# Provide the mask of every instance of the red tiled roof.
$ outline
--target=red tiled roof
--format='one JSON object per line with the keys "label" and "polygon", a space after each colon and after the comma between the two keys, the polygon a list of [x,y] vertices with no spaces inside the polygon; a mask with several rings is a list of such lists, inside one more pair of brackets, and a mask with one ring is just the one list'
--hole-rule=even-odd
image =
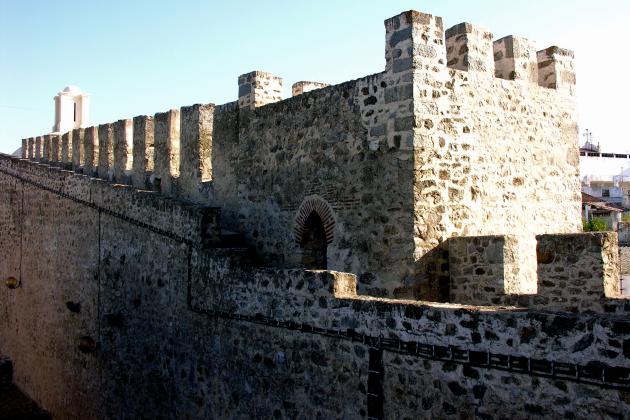
{"label": "red tiled roof", "polygon": [[602,199],[582,192],[582,203],[605,203],[605,200]]}

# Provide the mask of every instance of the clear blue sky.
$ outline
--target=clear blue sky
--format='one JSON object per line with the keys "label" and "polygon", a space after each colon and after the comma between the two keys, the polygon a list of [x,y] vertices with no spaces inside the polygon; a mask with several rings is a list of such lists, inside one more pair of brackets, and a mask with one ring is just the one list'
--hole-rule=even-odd
{"label": "clear blue sky", "polygon": [[92,95],[91,118],[93,125],[196,103],[224,103],[237,99],[237,75],[254,70],[266,70],[284,78],[285,96],[290,95],[290,85],[299,79],[338,83],[380,71],[384,68],[384,33],[383,20],[405,10],[413,9],[442,16],[446,27],[465,21],[485,26],[498,38],[511,34],[527,37],[536,41],[539,49],[557,45],[575,50],[578,67],[578,97],[581,131],[589,127],[605,149],[630,150],[626,111],[630,93],[629,75],[630,61],[626,52],[630,4],[628,0],[572,1],[407,1],[403,0],[359,1],[191,1],[50,1],[0,0],[0,151],[11,152],[20,147],[20,139],[50,132],[54,116],[53,97],[68,84],[74,84]]}

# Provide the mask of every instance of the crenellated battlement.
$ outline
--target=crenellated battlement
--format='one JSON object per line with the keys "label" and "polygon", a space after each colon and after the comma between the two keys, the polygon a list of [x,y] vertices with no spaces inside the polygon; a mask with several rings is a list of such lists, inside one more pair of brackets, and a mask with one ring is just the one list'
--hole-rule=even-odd
{"label": "crenellated battlement", "polygon": [[296,96],[304,93],[323,88],[324,88],[330,85],[326,83],[307,81],[300,81],[292,84],[292,96]]}
{"label": "crenellated battlement", "polygon": [[[444,31],[442,18],[411,10],[383,21],[386,31],[385,75],[390,74],[399,78],[389,83],[398,85],[387,89],[385,103],[410,99],[411,88],[404,85],[413,81],[410,71],[432,71],[436,80],[448,78],[448,69],[463,71],[471,75],[527,82],[573,95],[575,85],[574,56],[573,51],[553,46],[537,52],[533,42],[521,37],[509,36],[493,41],[493,34],[482,27],[466,22],[455,25]],[[199,183],[211,179],[211,171],[208,160],[209,147],[188,145],[191,157],[180,157],[179,138],[179,110],[149,116],[138,116],[133,119],[70,131],[59,136],[53,134],[23,139],[23,157],[43,162],[61,165],[106,179],[124,183],[125,176],[131,177],[134,186],[152,188],[153,180],[165,181],[165,193],[171,190],[162,168],[168,167],[168,176],[178,178],[181,164],[190,177]],[[254,71],[238,76],[238,104],[241,109],[255,109],[268,104],[282,101],[282,78],[264,71]],[[159,115],[163,118],[170,114],[170,140],[166,141],[161,136],[159,148],[153,146],[153,119]],[[327,88],[329,84],[301,80],[292,86],[292,96]],[[154,160],[160,162],[159,175],[153,175]],[[193,182],[188,184],[194,190],[200,189]],[[198,134],[192,134],[192,141],[201,138]],[[199,127],[208,135],[208,127]],[[422,100],[423,92],[420,97],[412,99]]]}
{"label": "crenellated battlement", "polygon": [[443,18],[410,10],[385,20],[385,71],[337,85],[303,81],[293,84],[291,98],[282,99],[283,78],[257,70],[237,77],[238,100],[224,105],[198,104],[131,119],[23,140],[24,157],[109,181],[158,192],[167,197],[223,208],[227,229],[243,234],[266,263],[289,267],[305,264],[303,240],[296,240],[293,232],[305,230],[295,212],[314,196],[330,209],[331,227],[326,256],[328,268],[358,273],[359,286],[365,293],[420,298],[440,296],[447,273],[435,268],[444,258],[433,259],[448,240],[455,237],[509,236],[511,273],[505,278],[494,276],[489,281],[506,281],[508,295],[531,294],[537,290],[535,235],[580,233],[579,182],[577,178],[577,132],[574,93],[575,78],[573,52],[553,46],[537,52],[534,42],[513,35],[496,40],[488,29],[466,22],[444,29]]}
{"label": "crenellated battlement", "polygon": [[513,287],[519,267],[515,258],[516,238],[509,235],[452,238],[447,243],[449,256],[450,290],[449,302],[479,305],[500,305],[517,306],[554,311],[575,312],[591,311],[600,313],[627,312],[628,299],[620,294],[619,252],[616,232],[593,232],[568,234],[540,235],[536,236],[536,286],[534,291],[529,293],[514,293]]}
{"label": "crenellated battlement", "polygon": [[275,76],[271,73],[259,71],[253,71],[238,77],[238,99],[239,107],[245,109],[251,109],[282,100],[282,88],[283,82],[282,78]]}
{"label": "crenellated battlement", "polygon": [[492,33],[479,26],[464,22],[447,29],[445,33],[446,40],[448,67],[459,70],[466,71],[490,77],[494,76],[494,57],[492,41],[493,37]]}
{"label": "crenellated battlement", "polygon": [[613,232],[582,233],[573,52],[553,46],[539,51],[532,41],[514,35],[495,40],[490,30],[465,22],[446,29],[440,17],[409,10],[385,21],[385,70],[336,85],[303,81],[292,85],[292,97],[283,100],[282,78],[255,70],[235,80],[235,101],[223,105],[197,104],[104,124],[24,139],[22,158],[0,154],[0,278],[0,352],[14,358],[18,381],[57,418],[183,417],[346,418],[541,417],[624,417],[630,407],[630,301],[620,293],[618,236]]}

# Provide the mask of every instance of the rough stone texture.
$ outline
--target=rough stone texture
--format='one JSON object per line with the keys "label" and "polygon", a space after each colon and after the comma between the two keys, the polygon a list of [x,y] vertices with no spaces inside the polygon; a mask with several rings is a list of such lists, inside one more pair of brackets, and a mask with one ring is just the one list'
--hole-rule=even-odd
{"label": "rough stone texture", "polygon": [[61,137],[61,162],[62,166],[66,169],[72,169],[73,155],[73,151],[74,147],[73,142],[73,131],[68,131],[70,132],[64,133]]}
{"label": "rough stone texture", "polygon": [[100,178],[111,181],[114,179],[114,124],[102,124],[98,126],[98,161],[97,176]]}
{"label": "rough stone texture", "polygon": [[[539,55],[543,87],[539,85],[534,44],[519,37],[506,37],[494,43],[496,63],[489,58],[491,34],[467,22],[448,29],[445,43],[442,18],[410,11],[386,20],[386,70],[377,74],[281,100],[281,79],[266,72],[252,72],[239,77],[239,101],[222,105],[196,105],[181,109],[181,149],[177,132],[180,126],[174,114],[156,114],[153,188],[171,197],[221,207],[225,229],[241,234],[264,263],[290,268],[299,266],[303,250],[295,235],[299,230],[299,209],[314,197],[325,202],[335,223],[327,250],[327,268],[357,273],[360,291],[374,295],[448,301],[448,273],[441,268],[447,258],[439,247],[454,236],[510,235],[508,249],[516,267],[505,285],[510,294],[534,294],[537,286],[535,235],[580,232],[580,199],[575,101],[571,90],[549,83],[552,67],[554,74],[573,68],[572,56],[554,47]],[[498,76],[512,80],[491,77],[495,65]],[[86,164],[85,174],[92,175],[91,165]]]}
{"label": "rough stone texture", "polygon": [[527,39],[510,35],[493,42],[495,66],[495,74],[498,78],[510,80],[522,80],[536,84],[538,83],[538,62],[535,43]]}
{"label": "rough stone texture", "polygon": [[47,163],[51,162],[51,135],[48,134],[43,136],[42,145],[42,153],[41,158],[42,162]]}
{"label": "rough stone texture", "polygon": [[624,312],[627,299],[621,296],[620,289],[619,254],[616,234],[612,232],[537,236],[537,288],[526,293],[513,288],[514,281],[518,278],[519,266],[515,258],[515,239],[510,236],[470,237],[451,238],[446,243],[449,255],[448,268],[450,275],[450,302],[479,305],[514,305],[542,309],[567,311]]}
{"label": "rough stone texture", "polygon": [[154,169],[154,118],[151,116],[137,116],[133,118],[133,160],[132,183],[134,187],[145,189],[149,187],[149,181]]}
{"label": "rough stone texture", "polygon": [[494,74],[494,55],[492,42],[493,38],[492,33],[481,27],[468,23],[461,23],[452,27],[445,32],[447,55],[447,67],[459,70],[468,71],[470,76],[474,76],[476,72],[486,77],[492,77]]}
{"label": "rough stone texture", "polygon": [[618,243],[616,233],[610,231],[604,233],[588,233],[568,235],[542,235],[537,237],[538,243],[538,305],[552,310],[575,311],[583,311],[587,310],[602,311],[602,306],[606,305],[606,298],[620,298],[620,272]]}
{"label": "rough stone texture", "polygon": [[180,155],[180,109],[174,109],[167,112],[155,114],[155,130],[154,135],[155,141],[154,170],[151,181],[155,189],[160,190],[164,195],[172,195],[173,179],[179,177]]}
{"label": "rough stone texture", "polygon": [[35,160],[40,161],[41,161],[43,154],[42,148],[43,138],[42,136],[37,136],[35,140],[35,152],[34,156]]}
{"label": "rough stone texture", "polygon": [[[216,418],[279,417],[363,418],[380,410],[385,418],[504,416],[518,419],[551,414],[560,416],[623,417],[628,409],[630,325],[627,314],[582,312],[572,314],[507,307],[475,306],[387,299],[358,295],[355,275],[330,271],[264,269],[247,266],[235,251],[201,247],[208,232],[219,235],[217,216],[208,221],[207,209],[190,206],[147,192],[3,155],[0,160],[0,276],[18,276],[21,286],[16,289],[0,288],[0,352],[15,360],[15,382],[56,418]],[[615,250],[609,234],[575,236],[584,244],[587,236],[611,255]],[[591,247],[585,247],[581,258],[588,258]],[[575,242],[566,244],[563,253],[576,246]],[[383,399],[372,394],[376,388]]]}
{"label": "rough stone texture", "polygon": [[485,305],[500,304],[504,302],[500,297],[507,293],[506,288],[513,273],[514,261],[510,261],[509,245],[509,240],[503,236],[488,236],[486,237],[461,237],[448,240],[449,253],[450,297],[449,301],[474,305]]}
{"label": "rough stone texture", "polygon": [[85,161],[85,142],[84,144],[85,130],[83,129],[73,129],[72,132],[72,140],[73,138],[72,147],[72,165],[74,170],[78,170],[84,167]]}
{"label": "rough stone texture", "polygon": [[83,138],[84,148],[84,154],[83,173],[89,176],[94,176],[99,165],[99,133],[97,127],[89,127],[85,129]]}
{"label": "rough stone texture", "polygon": [[292,84],[292,96],[296,96],[314,90],[323,88],[329,86],[329,84],[319,82],[305,81],[300,81]]}
{"label": "rough stone texture", "polygon": [[574,52],[570,50],[553,46],[537,52],[538,68],[538,85],[567,92],[572,95],[575,93],[576,76],[575,73]]}
{"label": "rough stone texture", "polygon": [[204,201],[209,199],[202,191],[202,183],[213,179],[213,121],[215,105],[211,104],[202,105],[199,104],[181,108],[180,121],[180,156],[178,186],[183,197],[200,201]]}
{"label": "rough stone texture", "polygon": [[28,154],[28,139],[22,139],[22,145],[20,150],[22,159],[23,158],[27,158]]}
{"label": "rough stone texture", "polygon": [[30,159],[35,159],[35,138],[29,138],[28,141],[27,158]]}
{"label": "rough stone texture", "polygon": [[282,100],[282,78],[275,76],[270,73],[258,71],[254,71],[246,74],[241,75],[238,79],[239,93],[239,107],[243,109],[254,109],[258,107]]}
{"label": "rough stone texture", "polygon": [[59,135],[51,135],[51,147],[50,160],[52,164],[58,165],[61,161],[61,139]]}
{"label": "rough stone texture", "polygon": [[129,183],[130,172],[133,166],[133,122],[130,118],[124,120],[120,120],[113,124],[113,153],[114,157],[113,164],[113,177],[116,182],[121,183]]}

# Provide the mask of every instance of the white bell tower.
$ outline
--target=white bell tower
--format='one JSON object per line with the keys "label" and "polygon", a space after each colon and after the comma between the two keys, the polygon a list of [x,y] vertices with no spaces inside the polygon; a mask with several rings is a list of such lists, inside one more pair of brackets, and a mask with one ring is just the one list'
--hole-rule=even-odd
{"label": "white bell tower", "polygon": [[85,128],[90,124],[89,119],[89,95],[81,91],[77,86],[69,85],[55,96],[55,122],[52,131],[54,133],[64,133],[76,128]]}

